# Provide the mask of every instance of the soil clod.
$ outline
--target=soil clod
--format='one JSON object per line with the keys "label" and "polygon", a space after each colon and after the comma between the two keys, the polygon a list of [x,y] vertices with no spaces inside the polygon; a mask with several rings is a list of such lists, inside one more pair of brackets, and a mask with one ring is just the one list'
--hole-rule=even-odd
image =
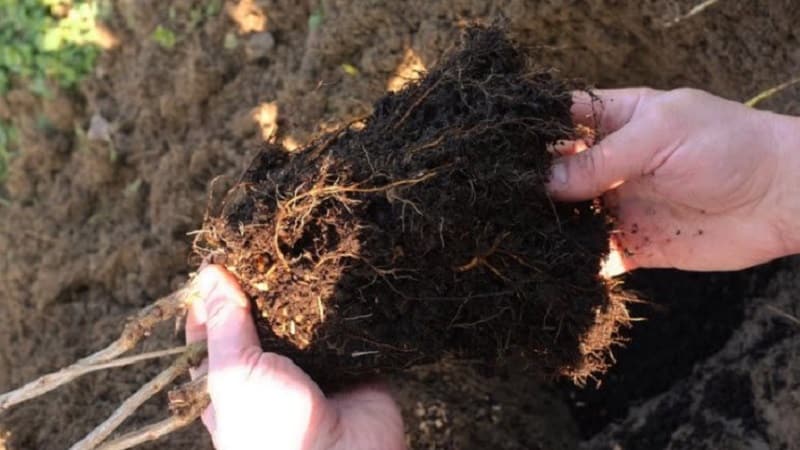
{"label": "soil clod", "polygon": [[263,149],[224,201],[219,213],[207,220],[197,252],[226,266],[238,276],[253,303],[263,348],[288,355],[325,386],[336,386],[355,377],[395,371],[448,356],[493,364],[521,354],[530,370],[567,375],[579,382],[608,367],[610,345],[619,340],[618,330],[628,317],[616,288],[598,276],[601,261],[608,251],[608,222],[599,202],[556,204],[545,191],[552,157],[547,146],[574,137],[569,86],[540,68],[497,28],[473,28],[466,30],[461,48],[447,56],[422,79],[377,101],[370,118],[319,138],[298,152],[289,153],[275,144]]}

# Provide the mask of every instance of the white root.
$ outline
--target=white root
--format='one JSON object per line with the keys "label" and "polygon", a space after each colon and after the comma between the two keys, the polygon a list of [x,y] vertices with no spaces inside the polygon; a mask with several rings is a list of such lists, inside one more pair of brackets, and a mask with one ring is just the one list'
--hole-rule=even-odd
{"label": "white root", "polygon": [[[138,362],[180,354],[173,363],[122,403],[113,414],[84,438],[72,446],[70,450],[94,450],[146,401],[162,390],[190,368],[200,363],[206,354],[206,342],[195,343],[187,346],[150,352],[124,357],[119,357],[129,351],[150,334],[159,323],[178,317],[198,295],[192,282],[184,287],[156,301],[129,318],[119,338],[105,348],[81,359],[69,366],[45,375],[14,390],[0,395],[0,414],[15,405],[42,395],[91,372],[130,365]],[[210,402],[206,387],[206,377],[204,376],[169,392],[172,414],[169,418],[124,435],[99,447],[103,449],[126,449],[161,437],[189,424],[199,417]]]}
{"label": "white root", "polygon": [[145,361],[181,354],[187,351],[190,347],[186,346],[181,346],[172,348],[137,354],[112,360],[108,362],[85,367],[80,375],[84,375],[92,372],[114,368],[123,367]]}
{"label": "white root", "polygon": [[174,390],[169,393],[171,410],[173,410],[173,415],[166,419],[126,434],[99,447],[99,450],[124,450],[162,437],[190,424],[199,417],[209,404],[210,400],[207,391],[207,377],[205,375]]}
{"label": "white root", "polygon": [[138,430],[129,433],[99,447],[98,450],[125,450],[144,443],[155,440],[165,435],[169,434],[194,422],[208,405],[210,399],[205,396],[205,402],[196,404],[190,409],[180,415],[174,415],[166,419],[156,423],[148,425]]}
{"label": "white root", "polygon": [[189,368],[198,365],[207,352],[205,342],[191,344],[184,353],[174,361],[172,365],[163,371],[123,402],[121,406],[105,421],[97,427],[83,439],[72,446],[70,450],[93,450],[110,435],[146,401],[155,395],[182,374],[187,372]]}
{"label": "white root", "polygon": [[79,377],[95,370],[100,366],[108,363],[113,365],[111,361],[134,348],[142,339],[148,335],[157,324],[175,317],[197,295],[192,283],[162,298],[141,310],[135,315],[129,319],[120,337],[106,348],[86,357],[67,367],[41,377],[15,390],[0,395],[0,413],[15,405],[42,395]]}

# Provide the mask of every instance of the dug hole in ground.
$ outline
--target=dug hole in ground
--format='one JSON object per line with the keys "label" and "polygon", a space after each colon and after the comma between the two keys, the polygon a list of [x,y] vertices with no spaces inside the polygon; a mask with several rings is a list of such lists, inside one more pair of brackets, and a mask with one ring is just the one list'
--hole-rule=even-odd
{"label": "dug hole in ground", "polygon": [[[565,5],[560,2],[465,1],[369,3],[324,0],[322,23],[308,27],[319,5],[253,1],[226,4],[219,14],[192,26],[189,12],[201,2],[173,2],[174,14],[164,2],[117,2],[107,23],[120,44],[102,55],[93,75],[83,82],[80,96],[62,96],[43,101],[12,91],[0,105],[0,116],[13,119],[21,131],[21,155],[14,160],[6,187],[11,201],[0,213],[0,290],[0,392],[83,357],[116,337],[125,316],[185,283],[190,268],[191,232],[201,228],[209,195],[219,199],[235,182],[269,135],[288,148],[304,144],[310,138],[371,112],[373,102],[419,69],[431,67],[457,40],[465,21],[505,16],[512,38],[541,50],[542,67],[555,67],[562,78],[576,77],[602,87],[641,85],[666,88],[689,85],[743,101],[796,75],[800,56],[795,50],[800,33],[795,29],[800,13],[788,0],[751,5],[723,0],[679,21],[697,5],[687,1],[630,4],[602,1]],[[649,319],[629,330],[629,345],[613,351],[618,363],[603,378],[601,389],[543,384],[514,372],[487,373],[464,365],[429,365],[391,379],[404,412],[411,448],[613,448],[796,448],[798,409],[797,325],[786,317],[797,317],[797,260],[732,274],[679,274],[662,270],[634,275],[628,285],[653,302],[633,307],[632,315]],[[55,449],[80,439],[160,369],[154,364],[92,375],[0,416],[1,442],[9,449]],[[199,424],[151,444],[148,448],[211,448],[204,430]],[[789,88],[758,106],[784,113],[800,113],[799,90]],[[132,428],[164,416],[165,400],[157,396],[125,426]],[[178,344],[172,327],[162,327],[144,346],[150,350]],[[159,24],[169,25],[180,38],[170,50],[150,39]],[[91,130],[93,116],[110,124],[108,136],[76,133],[74,129]],[[42,113],[53,124],[44,134],[36,123]]]}

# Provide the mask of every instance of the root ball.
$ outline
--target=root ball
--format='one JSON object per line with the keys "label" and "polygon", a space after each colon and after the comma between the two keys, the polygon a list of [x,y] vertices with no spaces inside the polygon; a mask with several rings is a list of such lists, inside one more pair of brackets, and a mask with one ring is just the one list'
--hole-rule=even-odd
{"label": "root ball", "polygon": [[225,265],[237,275],[254,304],[254,314],[264,349],[289,355],[324,386],[333,386],[364,375],[390,372],[447,357],[482,361],[491,366],[511,356],[523,356],[529,370],[567,375],[579,382],[608,367],[610,345],[619,340],[618,330],[628,316],[616,288],[598,276],[601,260],[608,252],[608,220],[598,201],[566,204],[554,203],[545,190],[552,158],[546,147],[557,141],[574,137],[569,86],[542,70],[499,29],[478,27],[465,30],[462,47],[448,55],[422,79],[377,101],[371,118],[323,136],[293,154],[271,143],[257,157],[224,201],[219,213],[207,220],[197,254]]}

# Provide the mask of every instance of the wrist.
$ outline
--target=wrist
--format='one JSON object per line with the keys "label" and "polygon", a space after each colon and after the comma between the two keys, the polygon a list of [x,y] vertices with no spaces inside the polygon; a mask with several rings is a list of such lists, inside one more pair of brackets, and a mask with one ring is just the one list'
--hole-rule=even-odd
{"label": "wrist", "polygon": [[775,122],[775,131],[776,147],[779,153],[780,168],[774,181],[774,188],[776,195],[774,203],[776,216],[775,225],[784,248],[783,248],[778,256],[785,256],[800,253],[800,117],[777,115]]}

